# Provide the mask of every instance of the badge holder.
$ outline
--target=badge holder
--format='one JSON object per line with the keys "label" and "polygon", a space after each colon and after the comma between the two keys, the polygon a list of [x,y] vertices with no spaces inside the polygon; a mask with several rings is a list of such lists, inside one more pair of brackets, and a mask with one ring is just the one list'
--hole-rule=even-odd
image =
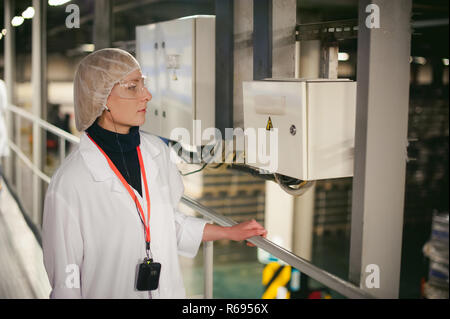
{"label": "badge holder", "polygon": [[161,264],[153,261],[153,259],[149,257],[149,243],[146,243],[147,256],[144,260],[139,266],[136,284],[136,289],[139,291],[147,291],[156,290],[159,285],[159,280],[161,268]]}
{"label": "badge holder", "polygon": [[158,289],[161,266],[161,264],[153,261],[153,259],[145,258],[143,263],[140,264],[138,273],[136,285],[136,289],[140,291],[146,291]]}

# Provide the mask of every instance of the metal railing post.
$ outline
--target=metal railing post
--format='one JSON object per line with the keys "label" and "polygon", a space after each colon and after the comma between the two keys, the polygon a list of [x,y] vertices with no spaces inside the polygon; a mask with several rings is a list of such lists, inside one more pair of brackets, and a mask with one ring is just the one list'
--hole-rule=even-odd
{"label": "metal railing post", "polygon": [[[19,156],[15,156],[15,172],[16,170],[15,176],[16,180],[15,182],[17,195],[18,195],[20,199],[22,195],[22,173],[20,163],[21,165]],[[20,148],[21,142],[21,120],[20,116],[16,115],[15,118],[15,141],[16,145]]]}
{"label": "metal railing post", "polygon": [[[9,23],[4,23],[4,26],[7,32],[3,41],[4,43],[4,77],[7,90],[7,94],[8,104],[11,104],[15,103],[15,65],[16,61],[15,48],[15,28]],[[4,0],[4,21],[10,22],[14,16],[15,6],[15,1],[11,0]],[[14,153],[9,155],[11,156],[5,158],[4,174],[12,183]],[[6,122],[9,138],[12,139],[13,131],[13,120],[11,112],[6,112]]]}
{"label": "metal railing post", "polygon": [[203,243],[203,247],[204,269],[204,298],[207,299],[212,299],[213,297],[213,258],[214,254],[213,249],[213,241],[208,241]]}
{"label": "metal railing post", "polygon": [[[34,115],[40,118],[46,118],[47,114],[47,96],[46,67],[47,63],[46,58],[46,12],[47,4],[45,1],[33,0],[33,6],[35,10],[35,14],[32,21],[32,86],[33,92],[32,111]],[[43,154],[45,154],[46,139],[43,136],[41,129],[37,122],[33,122],[33,163],[40,171],[44,166]],[[32,219],[40,228],[40,223],[42,208],[43,190],[42,183],[38,176],[34,173],[33,178],[33,206]]]}
{"label": "metal railing post", "polygon": [[[34,223],[38,224],[38,219],[41,205],[40,201],[42,192],[41,182],[37,174],[33,174],[33,184],[32,193],[33,191],[32,199],[33,197],[32,204],[32,219]],[[33,163],[38,169],[42,169],[41,152],[41,141],[42,143],[40,128],[37,123],[33,123],[33,154],[32,159],[33,157]]]}
{"label": "metal railing post", "polygon": [[65,158],[66,152],[65,144],[66,140],[61,136],[59,138],[59,153],[60,161],[59,163],[61,164]]}

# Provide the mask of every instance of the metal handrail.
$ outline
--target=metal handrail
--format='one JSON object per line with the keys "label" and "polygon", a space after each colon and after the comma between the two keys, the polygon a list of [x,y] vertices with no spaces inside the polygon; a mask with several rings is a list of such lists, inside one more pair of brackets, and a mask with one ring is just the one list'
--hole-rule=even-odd
{"label": "metal handrail", "polygon": [[[260,236],[256,236],[248,239],[248,241],[290,265],[317,281],[345,296],[349,298],[370,299],[374,298],[374,297],[355,285],[340,278],[328,272],[321,269],[307,261],[270,241]],[[186,205],[195,210],[208,219],[212,220],[222,226],[232,226],[238,224],[231,219],[217,213],[211,209],[186,196],[182,196],[181,202]]]}
{"label": "metal handrail", "polygon": [[10,141],[8,142],[9,146],[19,157],[26,165],[29,168],[38,176],[44,181],[48,184],[50,184],[50,182],[51,178],[35,166],[22,151],[21,151],[19,146]]}
{"label": "metal handrail", "polygon": [[[61,161],[65,156],[65,143],[62,143],[63,139],[75,144],[78,144],[80,139],[72,134],[69,133],[45,121],[35,115],[30,113],[22,108],[18,107],[14,105],[9,105],[6,109],[38,125],[42,128],[47,130],[56,135],[60,138],[60,152]],[[16,144],[10,138],[8,143],[11,148],[28,167],[38,176],[49,185],[51,178],[42,171],[35,165],[28,158],[20,149],[20,145]],[[20,120],[17,125],[20,126]],[[16,127],[16,130],[20,129]]]}
{"label": "metal handrail", "polygon": [[21,108],[14,105],[9,105],[6,110],[10,110],[24,118],[36,123],[43,128],[58,136],[63,138],[73,143],[78,144],[80,140],[78,137],[63,130],[45,121],[33,114]]}
{"label": "metal handrail", "polygon": [[[307,261],[270,241],[260,236],[256,236],[248,239],[248,241],[297,269],[312,278],[348,298],[374,298],[374,297],[355,285],[340,278],[328,272],[323,270]],[[73,143],[78,144],[80,140],[78,137],[66,132],[30,113],[14,105],[9,105],[7,109],[35,123],[56,135]],[[186,196],[181,197],[181,203],[193,209],[206,218],[213,221],[222,226],[228,227],[238,224],[233,220],[217,213],[213,210]],[[26,157],[15,144],[9,141],[12,148],[35,174],[48,183],[50,180],[44,177],[48,177],[42,172],[30,161]]]}

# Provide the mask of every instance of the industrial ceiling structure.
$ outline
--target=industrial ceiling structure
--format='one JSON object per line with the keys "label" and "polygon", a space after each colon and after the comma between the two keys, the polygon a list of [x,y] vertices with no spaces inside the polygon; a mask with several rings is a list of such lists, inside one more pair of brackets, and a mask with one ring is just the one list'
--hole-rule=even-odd
{"label": "industrial ceiling structure", "polygon": [[[112,32],[114,46],[121,46],[121,43],[135,40],[135,26],[168,20],[190,15],[215,14],[215,0],[180,0],[176,1],[164,0],[138,0],[134,1],[120,0],[113,0],[114,4],[113,13],[113,20],[114,28]],[[47,7],[47,45],[48,53],[60,53],[70,55],[83,53],[80,47],[84,44],[93,43],[93,31],[94,9],[95,5],[93,0],[72,0],[64,5]],[[413,0],[413,22],[412,55],[427,56],[433,55],[448,56],[448,41],[442,41],[448,38],[448,0]],[[326,0],[297,0],[298,23],[308,23],[352,19],[357,19],[358,0],[342,0],[338,1]],[[31,50],[31,19],[26,19],[16,30],[16,49],[18,54],[29,54]],[[64,22],[69,13],[64,12],[67,4],[77,4],[80,10],[80,29],[67,29]],[[16,0],[15,5],[15,14],[19,16],[32,4],[32,0]],[[0,6],[0,23],[4,24],[3,6]],[[0,52],[3,52],[3,45],[1,45]]]}

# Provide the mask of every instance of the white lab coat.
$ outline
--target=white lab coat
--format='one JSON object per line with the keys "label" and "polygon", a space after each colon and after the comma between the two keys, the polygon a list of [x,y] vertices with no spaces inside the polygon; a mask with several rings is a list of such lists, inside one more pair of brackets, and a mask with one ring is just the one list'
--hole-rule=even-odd
{"label": "white lab coat", "polygon": [[[178,254],[193,258],[196,255],[202,239],[205,220],[188,216],[177,211],[177,207],[184,190],[181,177],[176,167],[171,161],[168,147],[157,137],[140,130],[141,138],[141,151],[146,172],[150,196],[151,214],[150,220],[151,252],[155,262],[161,263],[159,289],[150,292],[134,290],[137,266],[145,256],[145,232],[133,200],[119,179],[110,168],[104,156],[83,131],[80,142],[55,173],[48,188],[45,199],[42,238],[45,267],[52,287],[51,298],[185,298],[185,291],[178,258]],[[146,214],[147,210],[143,180],[142,181],[143,198],[132,188],[137,196]]]}
{"label": "white lab coat", "polygon": [[3,80],[0,79],[0,157],[5,156],[9,156],[10,152],[8,144],[8,139],[7,128],[5,122],[6,108],[8,104],[7,93],[6,86]]}

